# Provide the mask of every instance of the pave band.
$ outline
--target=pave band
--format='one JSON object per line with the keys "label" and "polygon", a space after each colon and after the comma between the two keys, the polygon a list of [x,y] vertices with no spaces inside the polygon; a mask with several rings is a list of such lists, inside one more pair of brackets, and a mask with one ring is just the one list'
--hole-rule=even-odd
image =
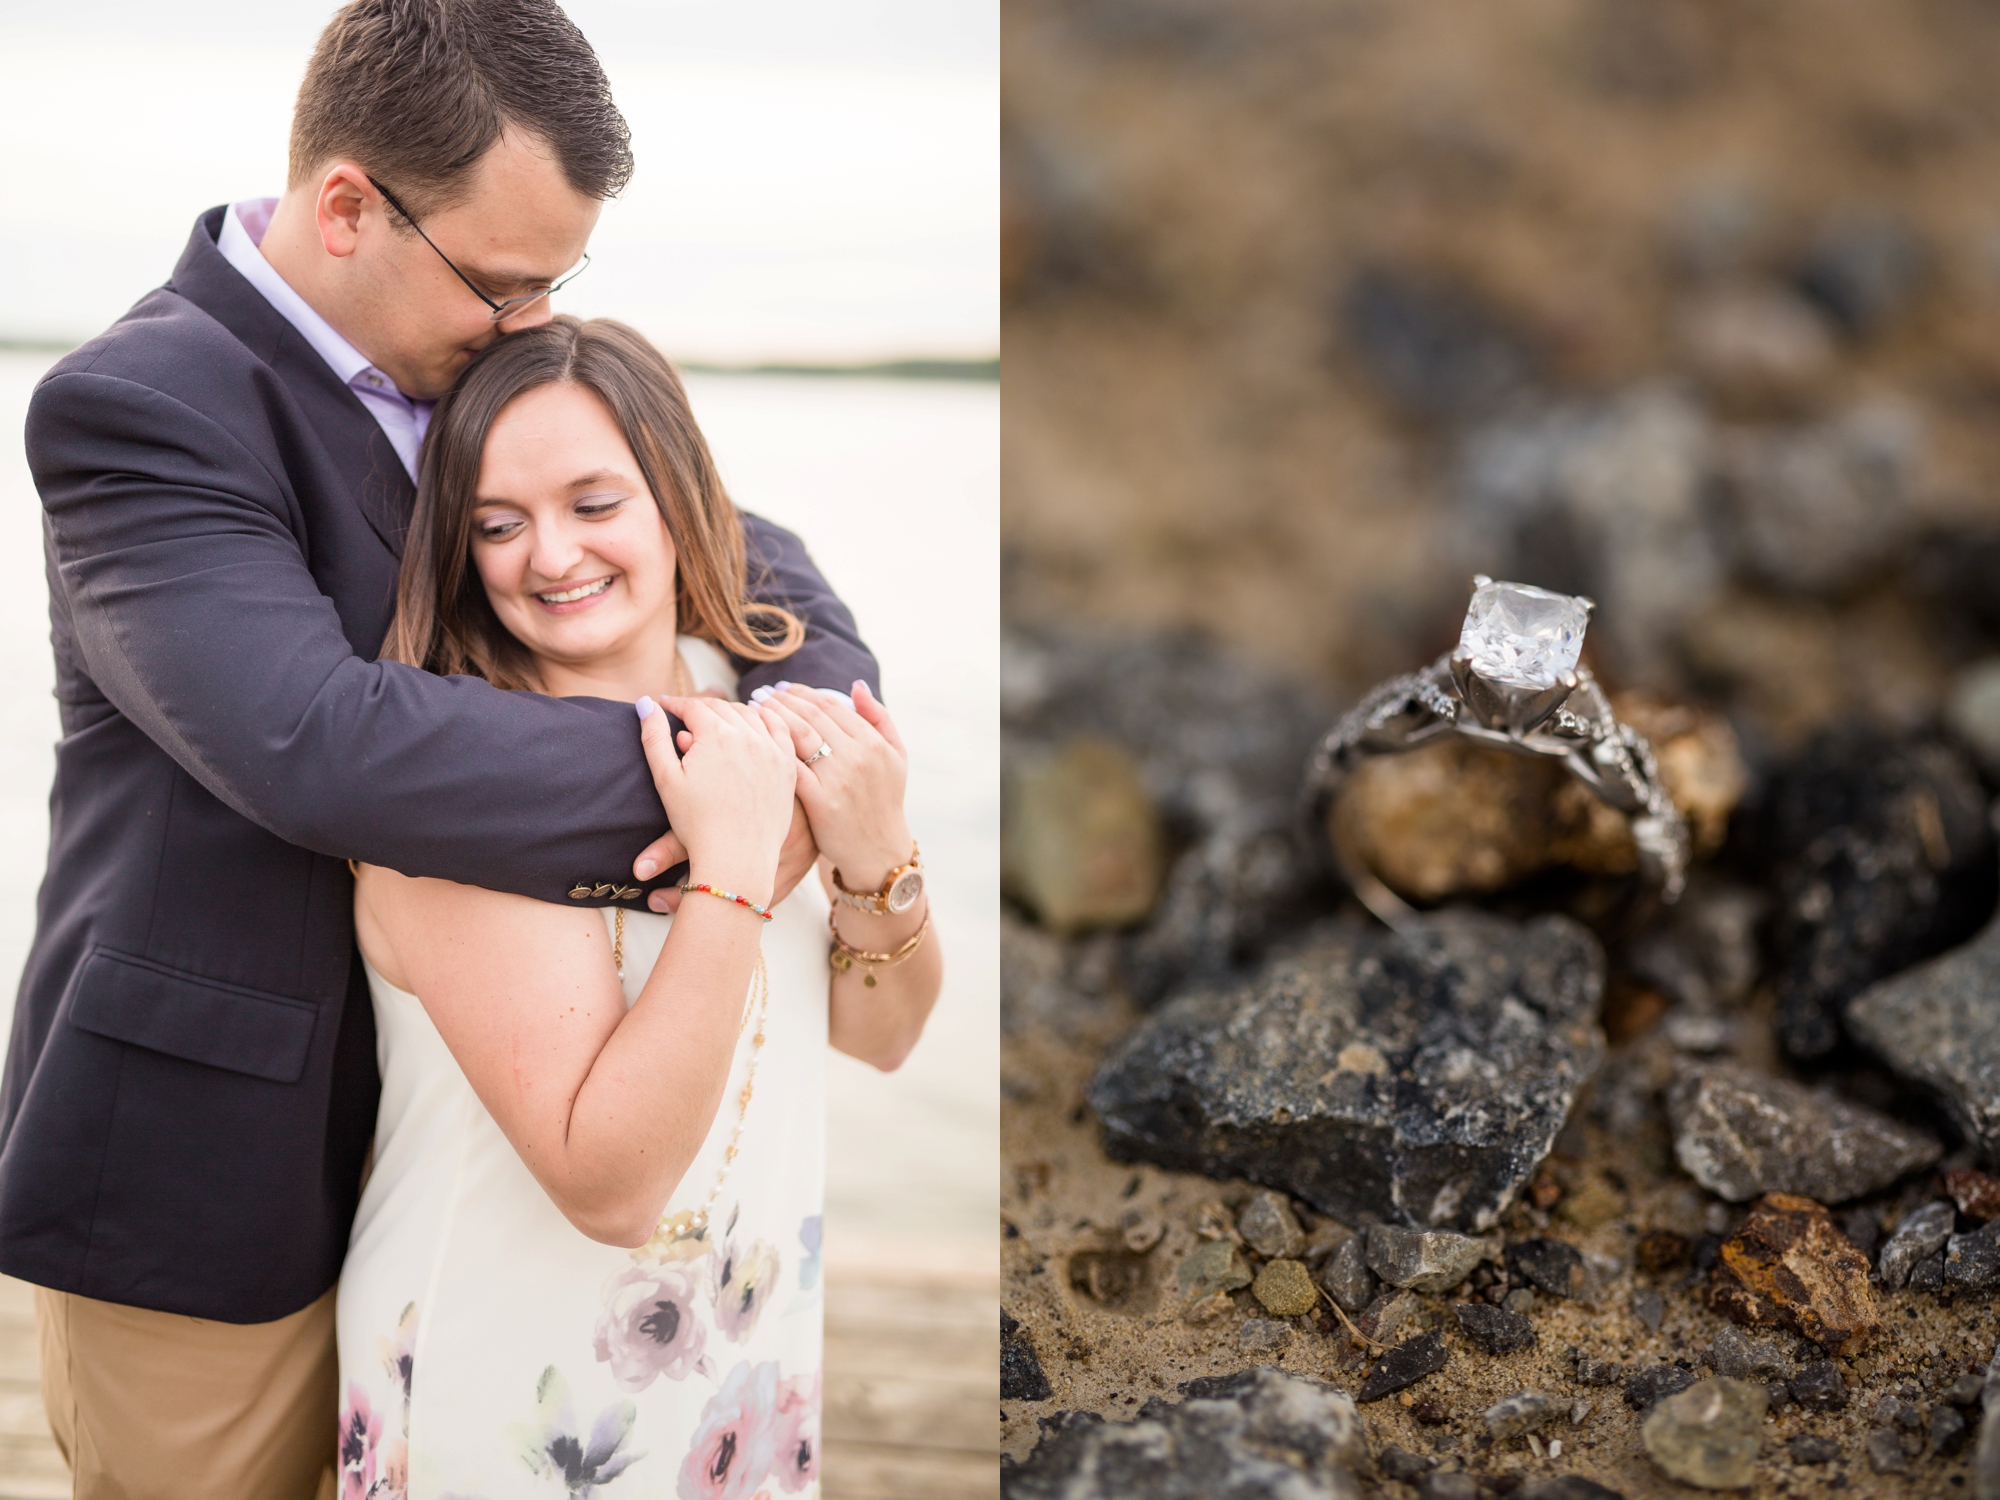
{"label": "pave band", "polygon": [[[1688,827],[1664,786],[1652,747],[1638,731],[1618,720],[1587,666],[1566,666],[1559,680],[1514,682],[1483,677],[1464,643],[1419,672],[1392,678],[1373,689],[1331,729],[1313,754],[1303,792],[1312,822],[1320,826],[1347,777],[1364,758],[1410,751],[1450,734],[1524,754],[1557,758],[1600,800],[1628,815],[1643,874],[1669,903],[1681,895],[1691,854]],[[1393,926],[1413,915],[1411,908],[1333,839],[1333,851],[1358,898]],[[1481,590],[1521,588],[1480,579]]]}

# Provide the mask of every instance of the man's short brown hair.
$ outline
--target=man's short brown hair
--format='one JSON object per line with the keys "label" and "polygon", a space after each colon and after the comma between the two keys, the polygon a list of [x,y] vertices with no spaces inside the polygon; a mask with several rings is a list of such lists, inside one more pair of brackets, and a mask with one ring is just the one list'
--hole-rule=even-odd
{"label": "man's short brown hair", "polygon": [[600,200],[617,195],[633,173],[629,132],[593,50],[576,26],[552,0],[353,0],[336,13],[316,44],[297,97],[290,141],[289,180],[296,187],[334,159],[351,158],[419,216],[460,201],[474,166],[509,126],[529,134],[552,153],[572,189]]}

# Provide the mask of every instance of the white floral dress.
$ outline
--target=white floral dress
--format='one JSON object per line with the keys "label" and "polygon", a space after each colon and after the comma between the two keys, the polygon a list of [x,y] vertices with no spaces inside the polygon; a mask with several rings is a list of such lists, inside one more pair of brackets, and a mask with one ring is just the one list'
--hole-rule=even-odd
{"label": "white floral dress", "polygon": [[[810,877],[779,908],[762,935],[769,987],[768,1018],[736,1161],[724,1183],[705,1239],[680,1242],[664,1263],[589,1240],[555,1209],[475,1095],[419,1001],[369,969],[383,1082],[374,1157],[351,1237],[338,1298],[341,1500],[506,1500],[603,1494],[610,1500],[732,1500],[818,1494],[822,1328],[821,1264],[828,980],[825,897]],[[746,1027],[716,1119],[668,1209],[697,1208],[707,1196],[730,1139],[752,1046]],[[625,940],[627,1005],[636,1000],[673,920],[665,915],[627,913]],[[682,642],[695,682],[735,688],[725,657],[702,641]]]}

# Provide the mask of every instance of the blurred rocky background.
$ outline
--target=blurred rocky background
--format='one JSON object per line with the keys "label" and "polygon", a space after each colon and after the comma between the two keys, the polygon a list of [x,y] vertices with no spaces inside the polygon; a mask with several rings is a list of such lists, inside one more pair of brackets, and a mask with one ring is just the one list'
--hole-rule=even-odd
{"label": "blurred rocky background", "polygon": [[[1423,0],[1009,0],[1004,10],[1003,1433],[1010,1493],[1265,1493],[1599,1498],[1752,1487],[1759,1493],[2000,1494],[2000,1423],[1978,1444],[2000,1315],[2000,961],[1992,800],[2000,785],[2000,95],[2000,10],[1960,0],[1870,6],[1797,0],[1545,0],[1494,8]],[[1662,909],[1635,886],[1629,832],[1557,768],[1455,743],[1367,767],[1332,813],[1350,848],[1431,915],[1409,935],[1371,926],[1330,873],[1296,798],[1313,741],[1369,685],[1450,648],[1475,570],[1596,598],[1585,658],[1653,744],[1702,853],[1687,898]]]}

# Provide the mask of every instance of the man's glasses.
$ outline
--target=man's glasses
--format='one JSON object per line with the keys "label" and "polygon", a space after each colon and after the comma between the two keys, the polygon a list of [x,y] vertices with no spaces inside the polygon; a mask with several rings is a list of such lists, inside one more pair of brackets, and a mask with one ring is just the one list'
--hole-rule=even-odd
{"label": "man's glasses", "polygon": [[485,293],[430,240],[414,217],[385,187],[370,176],[368,180],[388,204],[410,224],[446,265],[490,310],[489,321],[497,323],[518,313],[560,290],[587,269],[590,259],[587,252],[581,262],[558,281],[539,291],[497,302]]}

